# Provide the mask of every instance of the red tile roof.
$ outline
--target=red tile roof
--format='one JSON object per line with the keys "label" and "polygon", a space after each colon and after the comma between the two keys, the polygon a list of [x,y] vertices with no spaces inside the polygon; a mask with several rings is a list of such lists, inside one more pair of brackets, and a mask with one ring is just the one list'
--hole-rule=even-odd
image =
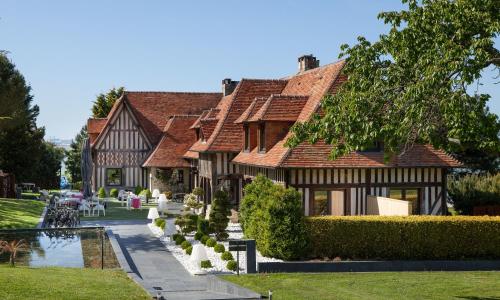
{"label": "red tile roof", "polygon": [[257,112],[252,116],[248,120],[248,122],[269,121],[296,121],[308,99],[308,96],[280,95],[271,95]]}
{"label": "red tile roof", "polygon": [[223,98],[217,107],[220,111],[217,116],[218,121],[210,137],[205,141],[198,141],[192,146],[190,150],[200,152],[214,152],[219,151],[224,152],[239,152],[241,149],[242,131],[240,125],[234,123],[238,118],[248,107],[256,97],[268,96],[272,94],[280,93],[288,81],[284,80],[242,79],[232,94]]}
{"label": "red tile roof", "polygon": [[94,143],[100,133],[103,129],[108,119],[104,118],[89,118],[87,122],[87,130],[90,142],[92,144]]}
{"label": "red tile roof", "polygon": [[246,122],[258,112],[262,106],[267,100],[270,97],[256,97],[244,112],[238,118],[234,123],[238,124]]}
{"label": "red tile roof", "polygon": [[163,131],[163,135],[160,141],[154,150],[146,160],[142,167],[178,168],[185,168],[190,167],[189,162],[182,157],[196,139],[195,132],[189,128],[196,121],[199,116],[195,115],[175,115],[169,119]]}

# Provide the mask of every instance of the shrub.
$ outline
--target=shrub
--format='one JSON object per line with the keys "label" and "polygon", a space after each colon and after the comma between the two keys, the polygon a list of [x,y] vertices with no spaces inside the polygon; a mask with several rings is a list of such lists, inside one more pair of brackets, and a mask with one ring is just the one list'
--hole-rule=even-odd
{"label": "shrub", "polygon": [[206,241],[205,245],[209,247],[214,247],[217,243],[215,239],[211,238],[210,238]]}
{"label": "shrub", "polygon": [[166,224],[166,222],[165,221],[161,223],[159,227],[163,230],[165,230]]}
{"label": "shrub", "polygon": [[104,187],[100,187],[98,191],[98,197],[101,198],[106,198],[106,189],[105,191]]}
{"label": "shrub", "polygon": [[172,235],[172,240],[174,240],[174,241],[180,236],[182,235],[178,233],[176,233]]}
{"label": "shrub", "polygon": [[242,201],[241,210],[241,220],[244,224],[244,233],[246,237],[255,239],[257,248],[263,255],[288,260],[300,258],[305,255],[307,244],[307,236],[303,213],[301,195],[295,189],[291,188],[286,189],[282,186],[273,184],[272,181],[262,175],[258,175],[255,181],[245,187],[245,196]]}
{"label": "shrub", "polygon": [[199,187],[197,187],[192,190],[192,194],[196,195],[197,196],[203,196],[204,192],[203,188]]}
{"label": "shrub", "polygon": [[163,219],[159,218],[155,220],[155,225],[159,227],[161,227],[163,223],[164,224],[166,221]]}
{"label": "shrub", "polygon": [[214,199],[212,203],[211,209],[209,217],[209,225],[216,237],[218,241],[227,239],[228,235],[225,230],[229,221],[228,217],[231,213],[230,208],[227,192],[220,190],[215,192]]}
{"label": "shrub", "polygon": [[222,253],[221,257],[222,259],[227,261],[229,260],[233,260],[233,256],[231,252],[227,251],[223,253]]}
{"label": "shrub", "polygon": [[214,251],[217,253],[221,253],[225,252],[225,248],[223,244],[216,244],[214,247]]}
{"label": "shrub", "polygon": [[139,195],[144,188],[141,186],[139,185],[135,187],[134,193],[135,195]]}
{"label": "shrub", "polygon": [[200,264],[201,268],[211,268],[212,266],[211,261],[209,260],[202,260]]}
{"label": "shrub", "polygon": [[179,236],[175,239],[176,246],[177,245],[183,244],[181,243],[185,241],[185,237],[181,235]]}
{"label": "shrub", "polygon": [[208,239],[209,241],[210,237],[208,235],[204,235],[200,240],[201,243],[205,245]]}
{"label": "shrub", "polygon": [[150,190],[149,189],[146,189],[142,190],[139,194],[139,195],[144,196],[145,196],[147,200],[151,199],[152,198],[152,194]]}
{"label": "shrub", "polygon": [[198,203],[197,196],[191,193],[184,195],[184,204],[190,209],[198,209],[202,207],[203,205],[203,203],[199,202]]}
{"label": "shrub", "polygon": [[191,244],[189,241],[186,240],[181,243],[181,248],[185,250],[187,248],[192,245]]}
{"label": "shrub", "polygon": [[172,199],[172,197],[173,195],[171,191],[165,191],[164,193],[167,199]]}
{"label": "shrub", "polygon": [[236,261],[232,260],[230,260],[228,261],[226,266],[228,270],[232,271],[236,271],[238,269],[238,265]]}
{"label": "shrub", "polygon": [[209,221],[205,219],[200,217],[198,220],[197,229],[198,231],[203,233],[203,234],[207,235],[211,233],[210,230]]}
{"label": "shrub", "polygon": [[500,217],[427,216],[393,217],[369,216],[354,216],[352,217],[314,217],[306,219],[306,224],[310,239],[310,250],[311,257],[344,257],[356,259],[452,259],[475,258],[500,258]]}
{"label": "shrub", "polygon": [[204,234],[202,232],[198,231],[197,231],[194,236],[194,239],[199,241]]}
{"label": "shrub", "polygon": [[198,219],[198,215],[187,214],[186,215],[182,215],[177,217],[175,221],[175,224],[179,226],[182,234],[186,234],[192,232],[196,230]]}
{"label": "shrub", "polygon": [[114,188],[112,189],[111,189],[109,194],[111,198],[112,197],[116,198],[118,197],[118,193],[119,193],[118,189]]}
{"label": "shrub", "polygon": [[482,176],[474,175],[467,175],[457,179],[450,179],[448,182],[448,192],[453,203],[455,210],[461,214],[472,215],[474,206],[495,205],[500,205],[500,172],[499,174]]}
{"label": "shrub", "polygon": [[191,255],[193,247],[191,246],[187,247],[185,250],[186,254]]}

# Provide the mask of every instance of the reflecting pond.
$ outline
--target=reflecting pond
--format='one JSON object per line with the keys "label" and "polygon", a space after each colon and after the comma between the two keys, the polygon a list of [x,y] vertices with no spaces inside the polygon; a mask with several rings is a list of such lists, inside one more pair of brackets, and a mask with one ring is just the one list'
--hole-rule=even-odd
{"label": "reflecting pond", "polygon": [[[49,266],[97,268],[101,268],[101,262],[104,268],[118,268],[119,266],[115,255],[108,237],[102,227],[95,228],[74,228],[40,229],[0,230],[0,239],[9,242],[16,240],[24,239],[30,246],[28,251],[24,252],[18,252],[16,260],[16,264],[34,267]],[[0,264],[9,263],[9,253],[0,254]],[[101,258],[101,247],[103,250],[103,261]]]}

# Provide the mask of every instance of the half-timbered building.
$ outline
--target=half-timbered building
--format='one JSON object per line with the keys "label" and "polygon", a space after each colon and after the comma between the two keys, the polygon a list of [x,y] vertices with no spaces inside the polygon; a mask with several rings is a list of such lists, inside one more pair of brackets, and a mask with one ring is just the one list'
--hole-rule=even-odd
{"label": "half-timbered building", "polygon": [[186,160],[182,164],[184,154],[195,139],[193,134],[183,129],[190,127],[203,111],[215,107],[222,97],[221,93],[148,92],[131,92],[127,91],[115,103],[106,119],[88,119],[88,132],[91,145],[94,165],[93,184],[94,190],[100,187],[124,189],[132,189],[137,186],[154,188],[157,183],[154,179],[158,169],[167,170],[170,175],[175,172],[179,181],[178,185],[183,186],[187,189],[189,185],[189,177],[185,178],[184,174],[189,174],[186,169],[190,167]]}

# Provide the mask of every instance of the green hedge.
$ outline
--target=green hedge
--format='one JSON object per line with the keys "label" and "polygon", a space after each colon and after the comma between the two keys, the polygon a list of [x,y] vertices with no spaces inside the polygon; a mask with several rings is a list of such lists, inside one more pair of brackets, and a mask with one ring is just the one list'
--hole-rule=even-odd
{"label": "green hedge", "polygon": [[351,217],[311,217],[306,219],[306,226],[309,237],[309,253],[311,257],[322,258],[326,257],[333,258],[337,257],[355,259],[437,259],[500,258],[500,217],[428,216],[392,217],[370,216],[355,216]]}
{"label": "green hedge", "polygon": [[473,209],[475,206],[494,205],[500,205],[500,173],[495,175],[486,175],[482,176],[476,175],[468,175],[454,179],[450,178],[448,181],[448,193],[457,212],[461,214],[469,215],[473,214]]}

